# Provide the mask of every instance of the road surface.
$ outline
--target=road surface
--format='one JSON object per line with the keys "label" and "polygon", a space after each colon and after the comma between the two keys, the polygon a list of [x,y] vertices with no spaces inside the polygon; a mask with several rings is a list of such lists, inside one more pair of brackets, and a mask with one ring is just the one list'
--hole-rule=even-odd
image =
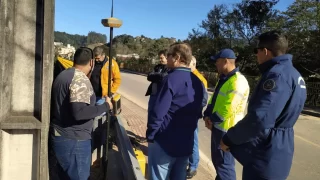
{"label": "road surface", "polygon": [[[313,180],[320,179],[320,118],[305,115],[301,115],[295,126],[295,154],[291,171],[290,175],[288,180]],[[145,93],[149,84],[145,76],[143,76],[125,72],[122,72],[122,82],[119,91],[123,96],[145,109],[147,109],[147,106],[149,97],[145,97]],[[203,121],[199,121],[199,145],[201,157],[201,161],[207,161],[211,159],[210,150],[210,134],[209,130],[205,128]],[[237,163],[236,167],[237,179],[241,179],[242,169],[241,165]]]}

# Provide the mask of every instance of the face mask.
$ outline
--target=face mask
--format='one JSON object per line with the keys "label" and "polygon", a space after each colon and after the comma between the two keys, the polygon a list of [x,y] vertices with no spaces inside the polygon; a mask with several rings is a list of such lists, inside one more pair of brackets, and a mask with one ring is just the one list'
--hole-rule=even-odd
{"label": "face mask", "polygon": [[93,71],[94,69],[94,66],[92,66],[90,71],[90,75]]}
{"label": "face mask", "polygon": [[90,78],[92,73],[94,69],[94,65],[92,66],[91,67],[90,71],[87,76]]}
{"label": "face mask", "polygon": [[95,64],[99,65],[103,64],[103,61],[95,61]]}

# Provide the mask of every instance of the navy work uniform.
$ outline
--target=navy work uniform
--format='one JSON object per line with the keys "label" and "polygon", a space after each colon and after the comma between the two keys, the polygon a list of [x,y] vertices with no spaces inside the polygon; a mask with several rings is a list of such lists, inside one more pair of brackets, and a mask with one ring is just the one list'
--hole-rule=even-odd
{"label": "navy work uniform", "polygon": [[243,165],[243,180],[258,180],[262,179],[275,180],[284,180],[288,177],[292,163],[294,151],[294,132],[293,127],[303,109],[306,98],[306,85],[304,80],[298,71],[293,67],[292,60],[292,55],[287,54],[279,56],[259,65],[262,76],[249,102],[247,116],[233,127],[229,129],[227,133],[223,138],[223,143],[230,147],[231,152],[236,159]]}

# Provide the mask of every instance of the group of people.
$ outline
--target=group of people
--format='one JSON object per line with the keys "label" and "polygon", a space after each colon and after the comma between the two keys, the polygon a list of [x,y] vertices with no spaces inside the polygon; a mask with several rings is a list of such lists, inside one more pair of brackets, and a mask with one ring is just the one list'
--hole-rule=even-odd
{"label": "group of people", "polygon": [[236,54],[230,49],[224,49],[214,56],[208,57],[215,65],[220,78],[208,103],[207,102],[207,81],[195,68],[196,62],[189,45],[184,43],[176,43],[170,46],[167,52],[162,50],[159,54],[160,62],[148,76],[148,79],[151,83],[145,95],[150,95],[148,107],[148,119],[146,137],[148,144],[148,180],[182,180],[189,179],[195,176],[199,162],[198,135],[198,120],[203,119],[207,128],[211,131],[211,152],[212,162],[216,170],[216,180],[236,180],[235,159],[243,166],[242,180],[284,180],[288,177],[292,163],[294,148],[294,132],[293,128],[304,106],[306,99],[306,85],[302,77],[292,64],[292,55],[287,54],[288,42],[286,35],[279,31],[270,31],[259,35],[258,40],[258,45],[253,51],[257,58],[258,66],[261,73],[261,77],[249,99],[250,90],[248,81],[236,66]]}
{"label": "group of people", "polygon": [[[232,49],[224,49],[214,56],[208,57],[216,67],[219,78],[212,95],[208,101],[207,81],[196,68],[196,59],[192,54],[190,45],[183,43],[176,43],[171,45],[168,50],[159,52],[160,64],[156,66],[147,78],[151,83],[146,92],[146,96],[150,96],[148,107],[148,118],[146,136],[148,144],[148,180],[183,180],[192,178],[196,175],[199,162],[198,131],[198,119],[203,119],[205,125],[211,132],[211,152],[212,162],[216,170],[216,180],[236,180],[235,163],[235,158],[243,167],[242,179],[247,180],[284,180],[288,177],[292,163],[294,148],[294,134],[293,127],[303,109],[306,98],[306,84],[298,71],[293,67],[291,55],[287,54],[288,46],[288,39],[284,34],[278,31],[270,31],[260,35],[258,44],[254,51],[257,59],[261,77],[249,99],[250,90],[248,82],[245,77],[236,66],[236,56]],[[116,92],[121,82],[121,78],[118,64],[112,58],[112,69],[109,68],[109,58],[105,54],[102,47],[98,47],[93,50],[82,46],[74,54],[74,67],[65,70],[56,77],[52,87],[51,116],[49,140],[50,148],[54,153],[58,162],[68,179],[77,180],[87,180],[90,174],[92,145],[91,138],[94,118],[108,112],[113,108],[108,91],[108,75],[110,70],[112,75],[111,94]]]}

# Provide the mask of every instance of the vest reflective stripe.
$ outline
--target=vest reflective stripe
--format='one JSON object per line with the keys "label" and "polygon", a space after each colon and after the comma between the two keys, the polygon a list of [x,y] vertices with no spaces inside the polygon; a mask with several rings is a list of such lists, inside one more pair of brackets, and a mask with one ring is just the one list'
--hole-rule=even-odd
{"label": "vest reflective stripe", "polygon": [[234,90],[230,90],[232,91],[228,91],[227,94],[231,93],[235,93],[234,94],[239,96],[243,98],[245,98],[245,95],[244,94]]}
{"label": "vest reflective stripe", "polygon": [[[232,76],[223,84],[218,93],[216,101],[212,103],[214,103],[214,107],[212,113],[216,113],[216,114],[223,122],[214,126],[216,128],[220,130],[225,132],[232,127],[241,120],[245,115],[245,111],[250,90],[249,85],[245,77],[239,72],[237,72]],[[213,95],[210,99],[212,100]]]}

